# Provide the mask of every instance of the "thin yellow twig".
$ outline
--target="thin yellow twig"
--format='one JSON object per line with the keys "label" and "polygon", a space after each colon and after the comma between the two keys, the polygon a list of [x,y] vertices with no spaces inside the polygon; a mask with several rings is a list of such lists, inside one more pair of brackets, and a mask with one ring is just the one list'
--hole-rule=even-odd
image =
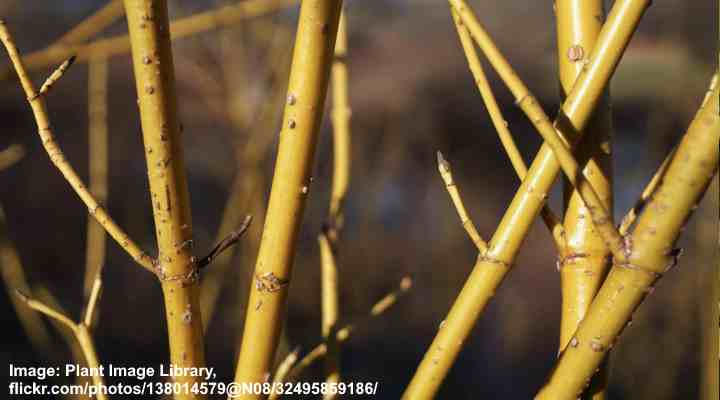
{"label": "thin yellow twig", "polygon": [[102,280],[99,274],[95,278],[85,310],[85,313],[83,319],[83,324],[90,328],[92,327],[95,315],[99,301],[102,288]]}
{"label": "thin yellow twig", "polygon": [[[288,354],[278,366],[274,375],[273,380],[273,389],[274,389],[278,386],[277,384],[284,382],[287,375],[293,366],[297,361],[299,357],[300,348],[296,348]],[[280,395],[274,390],[272,391],[274,392],[269,395],[268,400],[276,399]]]}
{"label": "thin yellow twig", "polygon": [[19,290],[16,290],[16,295],[31,308],[58,322],[75,333],[77,329],[77,324],[60,312],[50,307],[39,301],[35,300]]}
{"label": "thin yellow twig", "polygon": [[77,24],[70,30],[63,35],[54,43],[49,47],[56,46],[67,46],[83,42],[100,32],[117,20],[124,14],[124,10],[122,0],[110,0],[108,3],[86,18],[81,22]]}
{"label": "thin yellow twig", "polygon": [[[341,343],[347,341],[358,327],[366,325],[375,318],[381,315],[397,302],[400,298],[410,290],[412,286],[412,279],[409,277],[404,277],[400,282],[398,289],[386,295],[376,303],[373,306],[367,315],[357,318],[336,331],[336,340]],[[298,363],[294,365],[286,375],[286,381],[289,382],[298,377],[302,371],[319,359],[327,354],[327,342],[323,341],[306,354]]]}
{"label": "thin yellow twig", "polygon": [[[515,95],[519,94],[517,103],[530,120],[547,144],[552,150],[558,162],[570,181],[582,197],[597,229],[603,237],[614,256],[620,260],[624,259],[625,255],[623,250],[624,246],[622,238],[615,227],[612,219],[591,184],[582,176],[577,162],[568,148],[567,140],[556,129],[535,98],[510,65],[505,62],[502,69],[506,72],[500,75]],[[484,41],[491,42],[489,36],[476,25],[474,30],[469,34],[479,43]],[[495,49],[497,53],[495,56],[504,61],[501,54]]]}
{"label": "thin yellow twig", "polygon": [[117,243],[140,265],[147,270],[154,273],[152,260],[115,222],[98,202],[83,183],[72,166],[67,160],[55,139],[50,123],[45,102],[43,96],[38,96],[21,60],[17,49],[4,21],[0,21],[0,38],[6,49],[19,78],[34,115],[42,143],[52,162],[60,171],[71,186],[86,205],[89,211]]}
{"label": "thin yellow twig", "polygon": [[462,226],[466,231],[471,240],[475,245],[480,253],[483,254],[487,251],[487,244],[481,237],[467,212],[452,175],[450,163],[445,159],[440,151],[438,151],[437,156],[438,170],[445,184],[446,189],[460,218]]}
{"label": "thin yellow twig", "polygon": [[[452,16],[469,66],[496,131],[516,173],[521,181],[527,176],[527,167],[510,131],[489,83],[477,53],[470,34],[454,7],[451,7]],[[541,210],[541,215],[545,224],[550,231],[559,249],[564,246],[564,229],[559,219],[546,203]]]}
{"label": "thin yellow twig", "polygon": [[[16,292],[17,296],[31,308],[46,316],[60,325],[67,328],[73,335],[77,341],[89,368],[97,369],[100,365],[96,352],[94,343],[90,334],[90,327],[84,322],[77,323],[73,321],[62,312],[55,309],[40,301],[36,300],[18,290]],[[103,378],[101,374],[92,374],[93,384],[98,388],[96,396],[98,400],[106,400],[107,397],[104,391],[100,389],[103,385]],[[87,307],[90,309],[95,307]]]}

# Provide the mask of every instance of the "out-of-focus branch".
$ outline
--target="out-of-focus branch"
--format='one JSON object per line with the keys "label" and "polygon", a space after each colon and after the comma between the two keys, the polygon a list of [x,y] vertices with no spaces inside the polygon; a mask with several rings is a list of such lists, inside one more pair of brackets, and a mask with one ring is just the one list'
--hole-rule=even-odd
{"label": "out-of-focus branch", "polygon": [[[338,341],[334,339],[334,330],[339,318],[339,275],[336,258],[338,241],[344,222],[343,207],[349,184],[350,174],[351,131],[350,126],[351,109],[349,100],[347,56],[348,41],[347,36],[347,11],[342,9],[338,26],[334,57],[331,70],[332,107],[331,114],[333,129],[333,171],[330,202],[327,221],[318,237],[321,265],[321,290],[322,318],[321,331],[328,348],[328,354],[324,364],[326,382],[330,384],[340,382],[340,347]],[[334,399],[338,395],[328,392],[323,399]]]}
{"label": "out-of-focus branch", "polygon": [[122,0],[110,0],[107,4],[89,16],[81,22],[77,24],[69,31],[60,37],[51,47],[56,46],[62,47],[82,43],[91,38],[119,19],[124,14],[124,10]]}
{"label": "out-of-focus branch", "polygon": [[[108,195],[109,142],[108,137],[107,106],[108,64],[107,59],[92,59],[88,66],[88,114],[89,190],[95,197],[100,204],[106,204]],[[87,225],[86,262],[84,284],[84,296],[89,297],[97,277],[101,272],[105,262],[106,248],[106,231],[93,219],[89,217]]]}
{"label": "out-of-focus branch", "polygon": [[0,152],[0,172],[8,168],[16,163],[24,157],[25,153],[24,147],[18,144],[12,144],[5,149]]}
{"label": "out-of-focus branch", "polygon": [[[234,24],[244,19],[256,17],[270,13],[297,3],[299,0],[246,0],[234,5],[225,6],[176,20],[170,25],[170,32],[173,40]],[[84,62],[92,58],[106,58],[116,55],[127,53],[130,49],[130,42],[128,34],[100,40],[85,44],[76,44],[61,46],[54,46],[29,54],[23,58],[23,62],[29,70],[35,70],[55,64],[73,55],[77,55],[77,61]],[[10,76],[11,70],[0,71],[0,80],[5,80]]]}
{"label": "out-of-focus branch", "polygon": [[[17,290],[16,293],[17,297],[32,309],[42,314],[66,328],[72,333],[79,345],[88,367],[98,369],[100,365],[93,340],[90,334],[90,327],[85,323],[92,318],[87,318],[83,321],[78,323],[75,322],[62,312],[42,302],[31,297],[21,291]],[[106,392],[100,389],[104,386],[102,374],[93,374],[92,377],[93,384],[97,387],[97,400],[107,400]],[[89,310],[95,308],[91,304],[87,306]],[[98,282],[98,292],[101,285]]]}
{"label": "out-of-focus branch", "polygon": [[[372,306],[371,311],[367,315],[354,319],[340,328],[333,330],[336,340],[340,343],[347,341],[355,330],[369,324],[372,320],[381,315],[396,303],[405,294],[412,288],[412,279],[409,277],[404,277],[400,282],[399,287],[394,291],[386,295]],[[309,366],[319,359],[326,355],[328,351],[327,341],[323,341],[306,354],[298,363],[292,366],[285,376],[285,381],[289,382],[295,379]],[[283,380],[276,378],[275,382],[283,382]],[[271,395],[269,399],[278,398],[275,396]]]}

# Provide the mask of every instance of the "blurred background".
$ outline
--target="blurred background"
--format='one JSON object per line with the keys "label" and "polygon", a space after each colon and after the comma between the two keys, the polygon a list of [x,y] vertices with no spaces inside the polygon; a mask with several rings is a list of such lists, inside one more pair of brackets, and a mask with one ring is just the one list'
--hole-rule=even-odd
{"label": "blurred background", "polygon": [[[466,64],[446,2],[433,0],[376,0],[372,2],[348,1],[350,96],[352,111],[352,172],[343,233],[338,244],[342,319],[361,317],[405,276],[413,277],[413,288],[382,316],[362,325],[342,348],[342,374],[345,381],[381,381],[379,398],[398,399],[475,262],[476,250],[464,232],[436,169],[435,152],[440,149],[452,164],[454,176],[479,232],[489,238],[519,184],[498,140]],[[204,255],[215,243],[220,223],[230,213],[253,214],[255,221],[222,274],[222,290],[209,326],[206,343],[208,364],[216,368],[219,381],[230,382],[269,191],[298,7],[292,7],[173,41],[173,48],[197,255]],[[632,206],[650,177],[685,130],[702,99],[717,61],[718,2],[668,0],[655,2],[644,18],[612,82],[617,221]],[[686,248],[679,267],[668,273],[634,316],[633,325],[624,332],[611,357],[611,399],[700,399],[708,315],[717,307],[709,302],[710,270],[717,267],[718,184],[716,179],[685,231],[680,246]],[[458,399],[529,399],[541,387],[556,358],[561,300],[554,245],[544,224],[535,223],[513,269],[473,331],[438,397]],[[41,145],[29,107],[13,75],[0,83],[0,150],[19,144],[25,153],[21,160],[0,172],[0,202],[6,214],[5,234],[17,251],[32,291],[50,292],[75,319],[82,310],[88,211],[51,163]],[[129,366],[156,366],[167,361],[168,349],[160,288],[153,277],[139,268],[109,239],[104,273],[105,285],[95,337],[101,362]],[[127,52],[110,58],[108,119],[110,142],[108,210],[141,246],[154,254],[154,232],[130,56]],[[559,106],[554,17],[551,1],[469,1],[497,44],[552,117]],[[305,352],[320,342],[320,275],[317,236],[327,213],[332,172],[331,128],[326,114],[292,278],[287,323],[279,358],[298,345]],[[70,0],[59,2],[3,0],[0,13],[14,33],[22,54],[41,50],[100,7],[104,1]],[[88,64],[79,61],[47,96],[50,114],[60,144],[85,181],[88,175]],[[3,365],[59,365],[71,361],[71,351],[50,326],[53,352],[40,354],[32,348],[6,291],[0,297],[0,319],[3,329],[0,359]],[[526,162],[530,163],[541,141],[494,73],[486,69]],[[239,1],[170,0],[172,20]],[[126,33],[124,16],[99,35],[98,39]],[[558,180],[549,202],[559,214],[562,207],[561,184]],[[321,381],[321,362],[301,376],[302,381]],[[38,86],[55,66],[34,69],[32,77]],[[3,51],[0,68],[9,65]]]}

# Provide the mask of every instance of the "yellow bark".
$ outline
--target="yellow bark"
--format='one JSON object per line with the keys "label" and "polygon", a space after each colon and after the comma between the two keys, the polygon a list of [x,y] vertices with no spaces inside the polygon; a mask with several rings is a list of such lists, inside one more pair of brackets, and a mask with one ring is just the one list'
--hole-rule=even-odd
{"label": "yellow bark", "polygon": [[[575,399],[580,395],[630,319],[633,313],[663,274],[677,263],[678,251],[673,247],[682,228],[718,169],[718,157],[717,144],[720,139],[720,111],[717,101],[711,101],[704,104],[689,127],[668,167],[665,176],[639,216],[634,231],[626,239],[627,262],[613,260],[613,267],[577,330],[562,354],[547,383],[535,398],[552,400]],[[712,94],[717,100],[719,87],[715,87]]]}
{"label": "yellow bark", "polygon": [[[286,103],[277,158],[264,229],[249,298],[240,353],[235,378],[238,383],[263,382],[269,377],[284,318],[286,296],[295,249],[295,243],[302,217],[306,198],[310,188],[310,175],[327,89],[341,6],[341,0],[304,0],[301,6]],[[240,398],[257,398],[260,396],[246,396]]]}
{"label": "yellow bark", "polygon": [[[547,193],[558,174],[560,167],[549,146],[543,145],[489,244],[489,251],[479,256],[471,273],[446,318],[443,326],[439,331],[425,355],[403,396],[406,399],[426,399],[433,398],[460,351],[473,326],[509,270],[530,227],[545,201]],[[615,3],[589,60],[563,105],[559,119],[554,126],[562,132],[571,131],[582,132],[590,117],[647,5],[649,0],[623,0]],[[528,103],[529,93],[463,0],[450,0],[451,6],[455,8],[480,48],[516,98],[518,104]]]}
{"label": "yellow bark", "polygon": [[[297,0],[246,0],[234,5],[226,6],[200,13],[173,21],[170,27],[171,36],[173,40],[234,24],[244,19],[256,17],[270,13],[297,3]],[[116,55],[128,53],[131,47],[129,35],[121,35],[105,39],[97,40],[86,44],[80,43],[61,46],[51,46],[23,57],[23,61],[29,70],[34,70],[58,63],[73,55],[77,56],[77,61],[84,62],[94,57],[107,58]],[[0,80],[5,80],[10,76],[11,70],[0,70]]]}
{"label": "yellow bark", "polygon": [[[560,332],[560,352],[566,347],[603,281],[607,272],[609,251],[591,220],[591,216],[580,194],[566,180],[565,189],[566,212],[564,220],[565,246],[561,247],[558,264],[561,279],[562,297],[562,306]],[[604,19],[604,9],[602,0],[557,0],[556,5],[558,62],[562,96],[570,91],[599,35]],[[583,175],[599,196],[601,204],[608,212],[611,223],[613,206],[611,179],[612,172],[611,155],[612,124],[610,110],[607,104],[602,104],[597,109],[585,130],[584,139],[579,145],[575,154],[582,168]],[[607,381],[607,368],[602,368],[583,398],[597,400],[604,400]]]}
{"label": "yellow bark", "polygon": [[[205,366],[202,320],[199,305],[199,290],[197,265],[192,255],[192,229],[189,199],[184,163],[180,127],[178,119],[173,60],[171,49],[167,5],[165,1],[138,0],[125,0],[125,8],[130,36],[134,71],[145,151],[158,249],[156,270],[163,290],[170,348],[170,362],[179,367],[201,367]],[[201,383],[203,378],[184,375],[174,378],[177,383]],[[182,391],[174,396],[179,399],[202,398],[188,391]]]}

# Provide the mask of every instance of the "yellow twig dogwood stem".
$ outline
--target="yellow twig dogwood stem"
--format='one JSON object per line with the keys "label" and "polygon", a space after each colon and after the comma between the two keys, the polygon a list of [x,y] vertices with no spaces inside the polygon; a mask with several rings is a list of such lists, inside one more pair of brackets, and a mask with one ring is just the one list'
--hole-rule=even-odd
{"label": "yellow twig dogwood stem", "polygon": [[[562,299],[559,351],[566,347],[604,280],[609,266],[608,257],[610,253],[602,237],[597,231],[581,194],[566,179],[565,186],[565,208],[564,227],[566,242],[560,249],[558,267],[561,281]],[[557,53],[562,97],[571,90],[601,30],[605,12],[602,0],[558,0],[556,4],[557,34]],[[609,105],[600,103],[585,130],[584,138],[577,147],[576,156],[588,185],[592,186],[599,198],[600,204],[608,213],[609,223],[613,223],[612,213],[613,207],[611,148],[612,138],[612,123]],[[603,367],[596,375],[592,382],[582,399],[602,400],[606,397],[607,367]],[[603,102],[609,102],[607,94]]]}
{"label": "yellow twig dogwood stem", "polygon": [[42,143],[52,162],[59,170],[87,207],[90,213],[117,243],[140,265],[149,271],[154,272],[152,260],[112,219],[83,183],[72,166],[67,160],[55,139],[48,115],[44,97],[37,94],[21,60],[17,49],[4,21],[0,21],[0,38],[6,49],[18,76],[23,89],[33,112]]}
{"label": "yellow twig dogwood stem", "polygon": [[239,358],[235,378],[238,383],[263,382],[271,369],[283,322],[286,296],[295,249],[295,242],[302,218],[305,201],[310,188],[310,173],[319,131],[333,57],[333,52],[342,2],[338,0],[304,0],[301,6],[282,126],[276,163],[265,224],[249,298]]}
{"label": "yellow twig dogwood stem", "polygon": [[[516,173],[521,181],[526,177],[527,167],[508,127],[508,123],[504,118],[484,71],[476,51],[470,34],[454,8],[451,8],[452,15],[463,50],[474,78],[496,131]],[[564,244],[564,231],[559,219],[546,203],[541,210],[541,215],[553,238],[560,249]],[[486,251],[478,246],[481,252]]]}
{"label": "yellow twig dogwood stem", "polygon": [[[678,262],[679,251],[673,247],[681,231],[717,171],[719,158],[717,147],[720,136],[720,109],[718,101],[709,101],[701,107],[680,143],[663,179],[639,216],[632,234],[627,237],[627,261],[613,260],[613,267],[574,335],[563,352],[546,385],[537,395],[536,399],[568,400],[577,398],[582,392],[638,306],[652,289],[658,279]],[[712,93],[717,100],[719,92],[717,86]]]}
{"label": "yellow twig dogwood stem", "polygon": [[[89,168],[89,190],[101,204],[106,204],[108,195],[108,180],[109,146],[107,115],[107,103],[108,63],[107,59],[97,59],[89,62],[88,67],[88,128]],[[94,219],[88,219],[86,245],[86,262],[84,288],[84,295],[89,297],[96,275],[100,273],[105,262],[106,246],[106,232]]]}
{"label": "yellow twig dogwood stem", "polygon": [[487,244],[482,238],[478,232],[472,220],[468,214],[453,177],[450,163],[444,157],[442,153],[438,150],[437,157],[438,170],[459,217],[462,225],[471,240],[475,245],[479,252],[483,253],[487,251]]}
{"label": "yellow twig dogwood stem", "polygon": [[[191,253],[192,230],[189,199],[177,111],[173,58],[171,52],[167,5],[166,1],[138,0],[124,0],[132,49],[133,66],[148,173],[158,249],[156,270],[161,283],[164,296],[171,362],[179,367],[201,367],[205,366],[202,320],[199,307],[199,289],[197,264]],[[192,384],[203,380],[188,374],[175,378],[176,382]],[[174,397],[184,399],[203,397],[194,395],[191,391],[182,391]]]}
{"label": "yellow twig dogwood stem", "polygon": [[[434,396],[457,356],[476,321],[507,273],[534,219],[544,204],[546,196],[560,169],[559,165],[549,146],[543,145],[490,242],[488,252],[479,256],[473,269],[434,340],[424,357],[404,394],[404,399],[428,399]],[[650,0],[620,0],[615,3],[601,32],[593,52],[563,105],[556,127],[562,131],[567,130],[582,132],[623,53],[647,5]],[[524,86],[465,3],[461,0],[449,0],[492,65],[511,89],[519,104],[528,103],[528,92],[522,90]]]}
{"label": "yellow twig dogwood stem", "polygon": [[[173,21],[170,27],[171,36],[173,40],[216,29],[234,24],[244,19],[256,17],[270,13],[297,3],[299,0],[245,0],[233,5],[224,6]],[[23,57],[23,61],[29,71],[36,70],[62,61],[76,54],[78,62],[85,62],[92,58],[106,58],[116,55],[127,53],[131,48],[129,35],[121,35],[105,39],[97,40],[86,44],[78,43],[61,46],[51,46]],[[8,79],[11,70],[0,71],[0,80]]]}

